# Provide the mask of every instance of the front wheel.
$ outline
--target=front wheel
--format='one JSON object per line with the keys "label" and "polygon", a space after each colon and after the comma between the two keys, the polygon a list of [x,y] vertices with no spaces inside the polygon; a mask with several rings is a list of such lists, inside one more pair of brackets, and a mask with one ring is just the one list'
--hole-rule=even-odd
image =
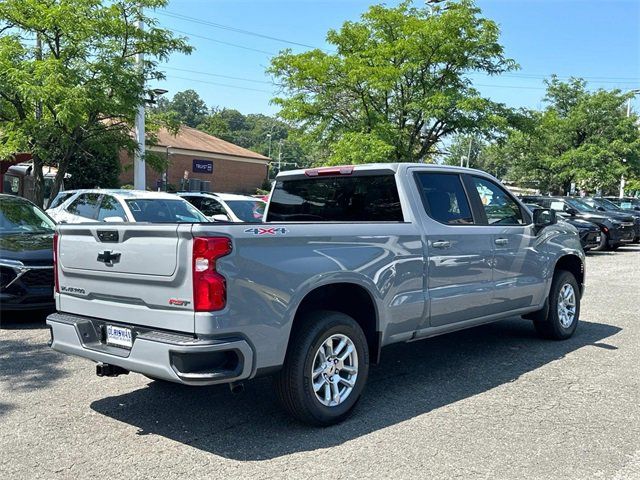
{"label": "front wheel", "polygon": [[609,236],[606,232],[601,232],[599,245],[592,250],[596,251],[604,251],[608,249],[609,243]]}
{"label": "front wheel", "polygon": [[320,311],[305,315],[292,333],[287,354],[283,368],[275,378],[276,393],[284,407],[293,416],[302,422],[318,426],[328,426],[342,421],[350,414],[360,397],[368,376],[369,356],[366,338],[361,328],[354,319],[340,312]]}
{"label": "front wheel", "polygon": [[552,283],[548,301],[549,308],[546,318],[538,319],[534,319],[534,325],[539,334],[546,338],[558,340],[562,340],[570,338],[576,330],[579,319],[580,309],[580,289],[577,281],[574,275],[567,271],[560,270],[555,273]]}

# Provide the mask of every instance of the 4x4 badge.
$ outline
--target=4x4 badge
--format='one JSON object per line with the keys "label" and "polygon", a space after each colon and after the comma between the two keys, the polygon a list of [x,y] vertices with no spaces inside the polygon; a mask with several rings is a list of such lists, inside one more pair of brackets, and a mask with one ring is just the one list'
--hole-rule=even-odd
{"label": "4x4 badge", "polygon": [[284,235],[289,231],[284,227],[257,227],[255,228],[249,228],[244,230],[245,233],[250,233],[254,235],[260,235],[258,236],[267,235],[276,235],[280,234]]}

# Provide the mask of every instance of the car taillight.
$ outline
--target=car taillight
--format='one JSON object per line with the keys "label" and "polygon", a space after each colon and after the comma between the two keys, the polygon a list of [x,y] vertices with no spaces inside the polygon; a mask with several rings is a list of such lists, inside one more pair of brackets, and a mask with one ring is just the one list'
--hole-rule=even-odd
{"label": "car taillight", "polygon": [[54,277],[54,281],[55,293],[59,293],[60,289],[59,288],[58,265],[58,233],[54,233],[53,242],[53,261]]}
{"label": "car taillight", "polygon": [[224,277],[216,271],[216,260],[230,253],[232,249],[232,245],[230,239],[223,237],[198,237],[194,239],[193,248],[193,264],[192,268],[194,297],[194,309],[196,312],[200,311],[215,311],[223,309],[226,304],[226,281]]}

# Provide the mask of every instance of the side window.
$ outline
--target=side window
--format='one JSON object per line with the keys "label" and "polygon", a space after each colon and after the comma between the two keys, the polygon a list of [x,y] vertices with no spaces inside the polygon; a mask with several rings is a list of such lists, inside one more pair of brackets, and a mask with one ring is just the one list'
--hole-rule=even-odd
{"label": "side window", "polygon": [[220,214],[225,215],[227,214],[221,204],[217,201],[213,199],[207,198],[203,198],[199,210],[207,216],[220,215]]}
{"label": "side window", "polygon": [[128,221],[127,216],[123,208],[120,204],[116,198],[110,195],[105,195],[102,200],[98,217],[98,221],[104,221],[105,218],[112,217],[120,217],[124,221]]}
{"label": "side window", "polygon": [[16,176],[5,174],[3,181],[3,192],[9,194],[18,195],[20,188],[20,179]]}
{"label": "side window", "polygon": [[417,181],[420,192],[424,201],[426,212],[432,218],[442,223],[452,225],[458,225],[473,224],[474,221],[466,194],[459,175],[455,174],[421,172],[416,174]]}
{"label": "side window", "polygon": [[477,191],[486,214],[487,220],[490,225],[522,225],[526,223],[519,205],[503,188],[488,180],[473,176],[472,179]]}
{"label": "side window", "polygon": [[67,211],[72,214],[90,219],[95,219],[97,215],[98,205],[98,201],[100,197],[100,194],[94,193],[89,193],[81,195],[67,207]]}
{"label": "side window", "polygon": [[49,208],[55,208],[59,206],[72,196],[74,195],[74,192],[69,192],[67,193],[61,193],[56,196],[56,197],[49,206]]}
{"label": "side window", "polygon": [[184,196],[186,197],[181,197],[183,198],[194,206],[199,209],[201,209],[202,199],[201,197],[193,196]]}

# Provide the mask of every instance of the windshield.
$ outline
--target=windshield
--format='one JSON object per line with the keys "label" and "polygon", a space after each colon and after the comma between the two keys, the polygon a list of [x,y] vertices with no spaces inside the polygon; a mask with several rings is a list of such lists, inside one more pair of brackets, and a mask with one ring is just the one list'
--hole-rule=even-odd
{"label": "windshield", "polygon": [[580,200],[574,199],[566,199],[566,203],[580,212],[584,212],[582,213],[588,212],[590,213],[597,212],[597,210],[586,203]]}
{"label": "windshield", "polygon": [[208,222],[207,218],[187,201],[178,199],[174,200],[156,199],[128,199],[126,202],[133,215],[136,222],[165,223],[189,223]]}
{"label": "windshield", "polygon": [[47,215],[34,205],[25,201],[18,201],[14,199],[6,199],[4,198],[0,200],[0,233],[4,234],[19,233],[53,233],[55,229],[55,224]]}
{"label": "windshield", "polygon": [[225,202],[237,217],[244,222],[258,223],[263,221],[263,217],[266,203],[259,200],[230,200]]}
{"label": "windshield", "polygon": [[595,204],[603,208],[610,210],[622,210],[619,206],[612,202],[606,199],[594,199]]}

